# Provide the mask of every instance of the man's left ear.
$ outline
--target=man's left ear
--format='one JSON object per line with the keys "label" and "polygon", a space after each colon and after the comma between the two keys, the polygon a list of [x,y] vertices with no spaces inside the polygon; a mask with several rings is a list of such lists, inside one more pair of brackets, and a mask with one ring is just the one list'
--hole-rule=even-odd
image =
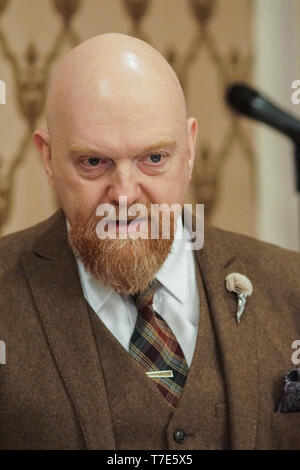
{"label": "man's left ear", "polygon": [[187,129],[188,151],[188,158],[190,169],[189,180],[190,178],[191,180],[194,163],[196,142],[197,138],[198,126],[197,122],[195,118],[192,117],[187,120]]}

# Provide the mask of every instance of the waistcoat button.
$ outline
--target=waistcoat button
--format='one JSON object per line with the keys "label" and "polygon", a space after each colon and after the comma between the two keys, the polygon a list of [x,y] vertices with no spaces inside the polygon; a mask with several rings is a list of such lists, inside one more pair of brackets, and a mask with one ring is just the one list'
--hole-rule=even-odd
{"label": "waistcoat button", "polygon": [[186,437],[186,435],[185,431],[181,430],[176,430],[178,431],[175,431],[173,435],[175,442],[179,443],[177,444],[183,443]]}

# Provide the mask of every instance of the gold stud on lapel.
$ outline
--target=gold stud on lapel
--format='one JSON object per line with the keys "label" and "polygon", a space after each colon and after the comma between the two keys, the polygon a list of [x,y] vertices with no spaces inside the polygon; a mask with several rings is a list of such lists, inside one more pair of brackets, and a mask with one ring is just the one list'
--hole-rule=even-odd
{"label": "gold stud on lapel", "polygon": [[247,299],[251,295],[253,291],[253,287],[251,282],[248,277],[239,273],[231,273],[226,276],[225,280],[226,284],[226,288],[229,292],[233,292],[237,294],[238,305],[238,309],[236,315],[238,325],[239,323],[244,311]]}

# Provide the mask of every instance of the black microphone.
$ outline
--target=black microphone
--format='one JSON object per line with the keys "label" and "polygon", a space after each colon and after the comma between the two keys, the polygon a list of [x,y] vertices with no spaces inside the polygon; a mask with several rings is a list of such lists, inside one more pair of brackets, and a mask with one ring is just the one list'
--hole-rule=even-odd
{"label": "black microphone", "polygon": [[240,113],[252,119],[263,122],[289,137],[297,144],[300,145],[300,122],[297,118],[273,104],[270,100],[250,87],[242,83],[235,83],[228,87],[226,94],[226,100],[229,105]]}

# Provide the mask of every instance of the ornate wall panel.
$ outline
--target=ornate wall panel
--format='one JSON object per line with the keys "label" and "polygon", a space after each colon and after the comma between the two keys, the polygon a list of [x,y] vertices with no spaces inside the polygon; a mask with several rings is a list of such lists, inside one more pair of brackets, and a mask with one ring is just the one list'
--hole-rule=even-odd
{"label": "ornate wall panel", "polygon": [[251,82],[252,55],[251,38],[252,0],[42,0],[0,0],[0,80],[4,80],[7,86],[6,105],[0,105],[0,231],[4,234],[24,228],[45,218],[57,208],[57,202],[54,194],[47,184],[40,161],[31,141],[32,132],[36,127],[45,126],[44,117],[45,96],[51,72],[57,60],[75,45],[88,38],[104,32],[121,32],[131,34],[146,40],[163,53],[177,72],[187,97],[189,112],[199,120],[199,132],[195,170],[187,201],[205,203],[206,221],[225,228],[255,235],[254,218],[253,183],[254,177],[252,141],[250,127],[239,120],[225,107],[223,95],[226,87],[231,81],[243,79]]}

